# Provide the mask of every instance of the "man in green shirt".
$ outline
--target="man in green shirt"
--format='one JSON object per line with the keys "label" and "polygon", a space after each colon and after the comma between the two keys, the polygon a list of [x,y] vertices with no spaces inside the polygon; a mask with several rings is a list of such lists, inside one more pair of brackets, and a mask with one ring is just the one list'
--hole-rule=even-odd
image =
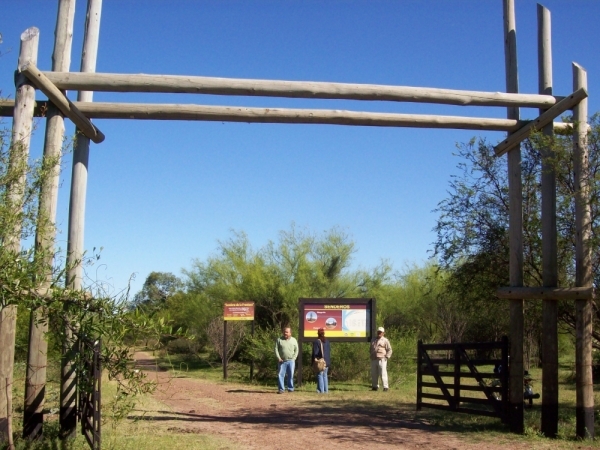
{"label": "man in green shirt", "polygon": [[278,393],[281,394],[285,392],[285,378],[287,375],[287,386],[288,392],[294,392],[293,376],[295,368],[295,361],[299,353],[299,349],[297,341],[291,334],[291,327],[285,327],[283,331],[283,336],[277,339],[275,347],[275,354],[278,360]]}

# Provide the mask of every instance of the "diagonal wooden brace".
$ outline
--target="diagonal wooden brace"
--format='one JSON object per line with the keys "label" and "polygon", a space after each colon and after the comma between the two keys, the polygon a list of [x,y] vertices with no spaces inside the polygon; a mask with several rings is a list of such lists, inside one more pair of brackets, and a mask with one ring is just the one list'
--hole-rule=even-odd
{"label": "diagonal wooden brace", "polygon": [[83,134],[95,143],[101,143],[105,138],[104,134],[99,130],[95,126],[44,74],[31,62],[29,62],[19,68],[19,72],[25,75],[37,88],[41,90],[56,107],[67,117],[72,121]]}
{"label": "diagonal wooden brace", "polygon": [[584,99],[588,97],[587,89],[581,88],[572,94],[566,97],[546,111],[536,119],[530,122],[526,125],[512,134],[494,148],[496,156],[501,156],[516,146],[531,135],[532,131],[541,129],[545,126],[553,122],[554,119],[566,111],[571,109],[578,104]]}

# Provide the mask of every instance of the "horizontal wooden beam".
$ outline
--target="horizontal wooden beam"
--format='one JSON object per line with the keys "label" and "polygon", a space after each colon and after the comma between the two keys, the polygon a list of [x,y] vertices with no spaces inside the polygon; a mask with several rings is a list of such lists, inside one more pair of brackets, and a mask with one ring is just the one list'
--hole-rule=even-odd
{"label": "horizontal wooden beam", "polygon": [[514,148],[521,142],[529,137],[534,130],[540,130],[545,126],[553,122],[554,119],[566,111],[571,109],[588,96],[586,88],[580,88],[575,92],[562,100],[539,116],[539,117],[512,134],[494,148],[495,154],[500,156]]}
{"label": "horizontal wooden beam", "polygon": [[319,124],[392,127],[437,128],[506,131],[516,130],[524,124],[516,120],[504,119],[464,117],[454,116],[421,115],[363,112],[340,110],[312,109],[262,108],[182,104],[146,104],[124,103],[104,103],[100,102],[88,103],[78,102],[74,103],[86,117],[105,119],[112,118],[146,120],[180,120],[260,123]]}
{"label": "horizontal wooden beam", "polygon": [[[226,120],[213,117],[212,119],[204,119],[200,117],[188,117],[198,113],[198,107],[203,108],[199,105],[159,105],[153,104],[141,106],[134,104],[130,111],[127,103],[99,103],[89,104],[78,102],[73,102],[73,105],[88,117],[96,119],[100,118],[104,119],[113,118],[139,119],[156,120],[177,120],[177,118],[171,116],[180,110],[184,116],[181,120],[205,120],[226,121]],[[505,131],[518,127],[527,122],[523,121],[518,122],[501,119],[501,122],[494,123],[494,130],[499,131]],[[14,101],[10,100],[0,100],[0,117],[13,117]],[[36,117],[44,117],[50,102],[42,100],[37,102],[33,112]],[[559,122],[554,123],[555,130],[565,131],[572,130],[572,124]],[[152,111],[153,117],[140,117],[141,115]],[[481,127],[475,128],[474,124],[469,124],[469,129],[485,129]],[[166,106],[163,112],[159,113],[158,111],[162,106]],[[437,116],[415,116],[423,118]],[[234,120],[238,122],[249,121],[250,120]],[[100,104],[98,110],[93,109]],[[304,111],[302,110],[287,110],[290,111]],[[361,113],[364,114],[377,114],[375,113]],[[220,108],[218,107],[205,107],[208,108]],[[135,114],[131,118],[131,112]],[[160,114],[162,117],[154,117]],[[394,115],[390,114],[385,114],[387,116]],[[401,126],[399,125],[388,125],[391,126]],[[401,125],[407,127],[411,125]],[[325,110],[315,110],[318,111],[327,111]],[[272,109],[268,111],[276,111]],[[125,115],[129,117],[121,117]],[[467,118],[473,120],[477,119]],[[445,128],[451,128],[447,126]]]}
{"label": "horizontal wooden beam", "polygon": [[98,73],[63,72],[43,72],[59,89],[89,91],[187,93],[223,95],[326,99],[336,99],[432,103],[468,106],[505,106],[541,108],[549,108],[558,102],[552,95],[522,94],[413,87],[366,84],[245,79],[191,76]]}
{"label": "horizontal wooden beam", "polygon": [[594,289],[590,287],[553,288],[549,287],[501,287],[496,292],[496,296],[501,299],[520,299],[527,300],[531,299],[554,300],[560,300],[593,299],[594,295]]}
{"label": "horizontal wooden beam", "polygon": [[30,62],[19,68],[20,73],[24,74],[37,88],[41,90],[56,107],[77,126],[80,131],[91,140],[96,143],[101,143],[105,138],[104,134],[94,126],[91,122],[43,73],[39,71],[35,64]]}

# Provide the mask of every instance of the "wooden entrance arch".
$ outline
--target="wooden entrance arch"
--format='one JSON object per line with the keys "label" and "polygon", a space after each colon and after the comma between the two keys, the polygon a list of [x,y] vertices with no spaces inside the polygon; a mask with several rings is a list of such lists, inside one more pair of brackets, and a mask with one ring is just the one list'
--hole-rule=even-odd
{"label": "wooden entrance arch", "polygon": [[[41,72],[36,67],[38,31],[34,27],[22,33],[15,102],[0,103],[0,115],[13,117],[13,148],[20,147],[27,158],[32,120],[35,114],[48,111],[45,157],[54,156],[62,141],[62,115],[71,119],[80,130],[74,154],[68,233],[68,263],[74,268],[68,273],[71,287],[81,289],[81,266],[76,263],[83,253],[83,237],[89,141],[100,143],[104,135],[90,119],[184,120],[349,125],[395,127],[448,128],[501,131],[508,133],[508,137],[495,148],[497,156],[507,153],[509,181],[510,286],[498,289],[498,297],[510,300],[511,346],[509,420],[512,432],[523,432],[523,300],[541,299],[543,304],[545,347],[544,353],[542,431],[548,436],[556,436],[558,420],[558,364],[556,299],[575,299],[577,312],[577,433],[579,437],[594,436],[593,388],[591,374],[591,343],[592,291],[589,206],[587,181],[587,77],[585,70],[575,63],[573,67],[573,93],[564,97],[553,96],[550,38],[550,14],[544,7],[538,6],[540,88],[538,94],[518,94],[514,0],[503,0],[506,68],[506,93],[359,84],[236,79],[154,75],[94,74],[100,13],[98,0],[89,0],[83,63],[80,73],[72,73],[58,59],[51,72]],[[574,127],[574,151],[576,166],[577,275],[575,288],[558,288],[557,283],[555,205],[555,176],[548,161],[551,157],[551,148],[545,151],[542,190],[544,287],[523,287],[522,203],[521,198],[520,144],[535,128],[550,136],[556,127]],[[219,106],[110,103],[92,103],[92,91],[191,93],[221,95],[255,95],[275,97],[337,99],[433,103],[507,108],[507,119],[476,118],[455,116],[413,115],[333,110],[229,107]],[[61,0],[54,53],[67,59],[71,38],[67,31],[73,20],[69,7],[75,0]],[[66,370],[63,376],[61,423],[68,431],[73,425],[74,413],[73,381]],[[56,188],[41,193],[41,207],[51,218],[56,199]],[[519,107],[539,108],[539,117],[532,121],[520,121]],[[11,323],[8,319],[0,329],[0,346],[4,349],[12,347],[8,339]],[[574,124],[552,124],[555,118],[572,108]],[[72,102],[65,97],[63,90],[79,90],[78,102]],[[40,90],[50,99],[34,106],[36,88]],[[19,250],[18,233],[6,238],[4,242]],[[26,404],[26,409],[39,421],[32,404]],[[0,383],[0,401],[5,390],[3,377]],[[0,402],[0,415],[6,411],[6,403]],[[8,316],[10,308],[5,308],[1,313]]]}

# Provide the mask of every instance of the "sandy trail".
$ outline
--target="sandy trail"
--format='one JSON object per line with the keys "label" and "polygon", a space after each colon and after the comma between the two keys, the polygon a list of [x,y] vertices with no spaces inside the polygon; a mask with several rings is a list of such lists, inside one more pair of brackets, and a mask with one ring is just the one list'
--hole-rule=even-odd
{"label": "sandy trail", "polygon": [[335,393],[325,396],[304,392],[289,393],[278,395],[275,387],[268,389],[231,383],[218,383],[190,378],[174,377],[172,373],[157,371],[152,355],[139,351],[135,356],[137,367],[148,372],[149,377],[156,380],[159,387],[153,396],[169,407],[155,416],[146,414],[143,419],[160,421],[169,430],[175,433],[199,433],[219,436],[239,444],[239,448],[268,450],[299,449],[321,447],[329,450],[362,449],[382,446],[387,449],[473,449],[482,450],[531,448],[509,439],[504,442],[470,442],[459,435],[442,431],[426,423],[414,410],[414,405],[400,405],[392,409],[380,410],[376,403],[365,400],[350,406]]}

